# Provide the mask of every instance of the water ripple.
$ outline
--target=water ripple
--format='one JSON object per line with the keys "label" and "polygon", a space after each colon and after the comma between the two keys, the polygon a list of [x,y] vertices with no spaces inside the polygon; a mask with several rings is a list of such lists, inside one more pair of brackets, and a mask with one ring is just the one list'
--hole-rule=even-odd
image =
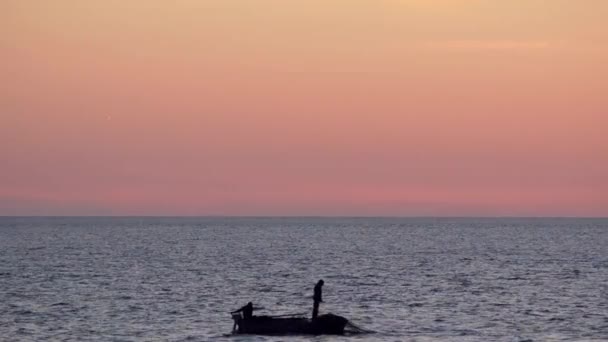
{"label": "water ripple", "polygon": [[[0,335],[4,340],[125,341],[157,340],[178,341],[482,341],[575,341],[608,339],[608,219],[469,219],[233,218],[0,218]],[[232,326],[228,312],[251,300],[268,309],[261,313],[282,314],[311,311],[312,286],[320,277],[325,279],[323,311],[344,315],[360,326],[373,330],[377,334],[345,337],[279,338],[228,335]]]}

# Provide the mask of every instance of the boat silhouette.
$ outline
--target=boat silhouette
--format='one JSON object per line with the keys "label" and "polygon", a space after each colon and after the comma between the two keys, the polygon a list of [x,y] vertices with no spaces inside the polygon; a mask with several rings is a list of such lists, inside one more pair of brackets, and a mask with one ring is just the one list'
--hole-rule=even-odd
{"label": "boat silhouette", "polygon": [[252,302],[235,311],[231,312],[234,323],[233,329],[233,333],[238,334],[281,335],[293,334],[310,335],[340,335],[345,334],[347,326],[349,328],[348,333],[370,333],[370,331],[360,328],[350,322],[347,318],[330,313],[318,315],[319,304],[322,302],[322,293],[323,280],[320,280],[315,287],[313,299],[314,302],[312,316],[310,319],[303,314],[297,314],[273,316],[254,316],[252,311],[261,309],[254,307]]}
{"label": "boat silhouette", "polygon": [[341,335],[345,333],[345,329],[349,321],[344,317],[328,313],[329,314],[320,315],[314,319],[296,315],[276,316],[254,316],[246,319],[240,314],[233,314],[232,317],[235,323],[235,328],[233,333],[240,334],[279,335],[297,334],[308,335],[320,335],[324,334]]}

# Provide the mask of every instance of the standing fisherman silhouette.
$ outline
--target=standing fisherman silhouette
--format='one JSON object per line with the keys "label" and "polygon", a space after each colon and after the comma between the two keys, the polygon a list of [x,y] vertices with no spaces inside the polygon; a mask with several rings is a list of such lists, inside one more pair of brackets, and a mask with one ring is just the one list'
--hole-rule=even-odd
{"label": "standing fisherman silhouette", "polygon": [[322,301],[322,287],[324,283],[324,282],[321,278],[317,283],[314,288],[314,292],[313,299],[314,303],[313,306],[312,318],[313,320],[317,318],[318,314],[319,305]]}

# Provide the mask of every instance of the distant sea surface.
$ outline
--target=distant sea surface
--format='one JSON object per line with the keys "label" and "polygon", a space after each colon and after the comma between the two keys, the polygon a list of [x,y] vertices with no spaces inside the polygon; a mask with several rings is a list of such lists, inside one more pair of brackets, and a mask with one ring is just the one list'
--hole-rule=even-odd
{"label": "distant sea surface", "polygon": [[[26,218],[0,217],[0,341],[357,341],[573,341],[608,340],[608,219],[494,218],[106,218],[81,217]],[[232,322],[229,312],[251,301],[264,309],[255,314],[311,313],[313,285],[321,278],[325,280],[321,313],[332,312],[346,317],[359,327],[376,331],[372,334],[337,337],[289,337],[231,336]]]}

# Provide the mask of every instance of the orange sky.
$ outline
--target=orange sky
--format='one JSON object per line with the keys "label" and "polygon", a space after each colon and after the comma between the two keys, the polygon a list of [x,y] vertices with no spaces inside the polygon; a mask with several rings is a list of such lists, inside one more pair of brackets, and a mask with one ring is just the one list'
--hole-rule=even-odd
{"label": "orange sky", "polygon": [[0,6],[0,215],[439,215],[608,216],[608,0],[513,0],[507,1],[461,0],[3,0]]}

